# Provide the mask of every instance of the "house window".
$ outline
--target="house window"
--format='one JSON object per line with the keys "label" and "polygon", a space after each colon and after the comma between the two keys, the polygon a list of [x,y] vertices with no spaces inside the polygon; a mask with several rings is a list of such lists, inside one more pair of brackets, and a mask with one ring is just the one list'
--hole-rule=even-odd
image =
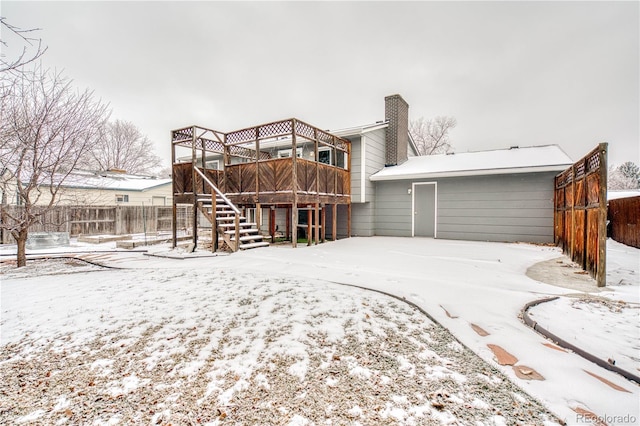
{"label": "house window", "polygon": [[[278,158],[290,158],[292,153],[292,149],[287,149],[289,150],[279,150],[278,153]],[[296,151],[296,155],[298,158],[302,157],[302,148],[297,148]]]}
{"label": "house window", "polygon": [[129,202],[129,199],[128,194],[116,194],[116,203],[124,203]]}
{"label": "house window", "polygon": [[348,154],[345,152],[341,151],[337,151],[336,154],[336,166],[345,169],[347,169],[348,165]]}
{"label": "house window", "polygon": [[332,165],[332,149],[328,147],[324,147],[326,148],[319,148],[318,151],[318,162],[330,165]]}
{"label": "house window", "polygon": [[214,170],[219,170],[219,160],[209,160],[211,161],[206,161],[206,163],[205,164],[207,169]]}

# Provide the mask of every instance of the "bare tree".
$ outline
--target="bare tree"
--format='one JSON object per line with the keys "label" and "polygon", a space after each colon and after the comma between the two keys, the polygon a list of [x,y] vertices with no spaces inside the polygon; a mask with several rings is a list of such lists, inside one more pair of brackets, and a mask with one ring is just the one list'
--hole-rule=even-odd
{"label": "bare tree", "polygon": [[[14,26],[7,22],[6,18],[0,16],[0,28],[7,30],[9,35],[13,36],[13,38],[17,38],[22,45],[22,51],[17,56],[11,59],[7,59],[4,54],[0,54],[0,74],[4,74],[8,72],[21,72],[23,66],[35,61],[39,58],[46,52],[47,48],[43,46],[40,38],[31,37],[30,35],[41,29],[24,29]],[[0,44],[6,49],[9,45],[7,38],[0,39]]]}
{"label": "bare tree", "polygon": [[454,117],[443,116],[439,116],[432,119],[426,120],[422,117],[417,120],[412,120],[409,125],[409,132],[417,146],[419,155],[426,155],[445,154],[453,151],[449,136],[450,131],[458,124]]}
{"label": "bare tree", "polygon": [[37,68],[14,75],[11,84],[2,85],[0,135],[0,163],[5,169],[0,177],[0,185],[5,191],[8,187],[15,192],[17,201],[21,206],[17,213],[4,211],[1,227],[9,231],[17,243],[17,262],[19,267],[26,265],[25,247],[30,226],[39,222],[42,216],[56,206],[64,184],[71,172],[98,136],[98,132],[108,117],[108,107],[99,100],[95,100],[91,91],[78,91],[73,88],[70,80],[57,73]]}
{"label": "bare tree", "polygon": [[161,165],[161,160],[154,152],[152,143],[132,122],[117,120],[107,123],[101,130],[101,135],[97,142],[88,153],[84,167],[100,170],[121,169],[133,174],[151,174],[157,171]]}

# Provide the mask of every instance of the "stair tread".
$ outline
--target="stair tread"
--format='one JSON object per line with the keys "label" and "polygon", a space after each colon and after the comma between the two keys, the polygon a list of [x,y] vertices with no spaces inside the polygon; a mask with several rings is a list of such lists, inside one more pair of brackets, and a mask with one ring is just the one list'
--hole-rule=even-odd
{"label": "stair tread", "polygon": [[[219,221],[235,220],[235,216],[222,216],[216,215],[216,219]],[[240,216],[240,220],[245,220],[247,219],[243,216]]]}
{"label": "stair tread", "polygon": [[270,245],[268,242],[256,242],[254,243],[244,244],[240,244],[239,249],[243,249],[241,250],[248,249],[262,247],[266,247]]}
{"label": "stair tread", "polygon": [[[240,229],[239,232],[241,234],[254,233],[258,234],[258,230],[254,228],[248,229],[244,228],[246,229]],[[228,235],[232,235],[235,234],[235,230],[229,230],[223,232]]]}
{"label": "stair tread", "polygon": [[[239,225],[241,228],[245,228],[250,227],[254,228],[258,225],[255,223],[240,222]],[[235,223],[223,223],[218,225],[219,227],[224,228],[235,227]]]}
{"label": "stair tread", "polygon": [[[255,235],[244,235],[239,238],[240,242],[255,240],[262,240],[263,238],[263,236],[259,234]],[[231,241],[235,241],[235,238],[231,238]]]}

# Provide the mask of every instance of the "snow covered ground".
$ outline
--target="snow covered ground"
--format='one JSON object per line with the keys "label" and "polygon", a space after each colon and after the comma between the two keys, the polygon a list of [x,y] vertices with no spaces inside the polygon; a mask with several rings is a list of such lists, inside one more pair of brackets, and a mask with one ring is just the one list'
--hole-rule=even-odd
{"label": "snow covered ground", "polygon": [[[0,371],[7,379],[0,416],[14,421],[71,424],[93,419],[94,423],[218,423],[331,424],[552,424],[553,417],[523,392],[530,394],[569,425],[596,424],[587,420],[591,412],[606,424],[637,424],[640,414],[638,385],[568,352],[558,350],[517,318],[525,303],[548,296],[562,296],[558,301],[540,305],[532,310],[537,322],[569,340],[574,335],[589,349],[638,375],[638,322],[640,251],[608,241],[608,289],[593,292],[603,307],[573,296],[578,291],[542,283],[525,276],[528,266],[562,256],[557,248],[533,245],[374,237],[349,239],[311,247],[293,248],[278,246],[215,257],[182,255],[179,259],[147,256],[140,252],[94,253],[114,248],[116,243],[97,246],[76,244],[71,248],[87,259],[125,270],[103,270],[67,259],[17,270],[2,269]],[[353,285],[387,292],[418,305],[484,360],[478,359],[418,311],[392,298],[339,284]],[[499,346],[517,359],[509,365],[499,365],[492,347]],[[149,253],[172,255],[166,246],[153,246]],[[531,380],[528,371],[538,372],[545,380]]]}

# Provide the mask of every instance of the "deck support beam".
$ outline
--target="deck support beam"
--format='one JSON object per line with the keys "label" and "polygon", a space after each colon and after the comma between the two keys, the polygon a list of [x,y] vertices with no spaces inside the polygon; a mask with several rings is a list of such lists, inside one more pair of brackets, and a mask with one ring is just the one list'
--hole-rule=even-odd
{"label": "deck support beam", "polygon": [[193,215],[192,232],[194,251],[197,246],[198,232],[198,203],[197,198],[196,177],[196,173],[195,169],[197,166],[196,141],[196,128],[194,125],[192,128],[192,160],[191,164],[192,180],[191,188],[193,193]]}
{"label": "deck support beam", "polygon": [[314,210],[314,243],[316,246],[319,242],[320,236],[320,226],[319,207],[319,203],[315,203]]}
{"label": "deck support beam", "polygon": [[324,243],[326,238],[326,212],[327,208],[326,205],[322,205],[321,216],[321,242]]}
{"label": "deck support beam", "polygon": [[335,203],[333,204],[332,205],[332,237],[333,241],[337,241],[337,209],[338,205]]}

